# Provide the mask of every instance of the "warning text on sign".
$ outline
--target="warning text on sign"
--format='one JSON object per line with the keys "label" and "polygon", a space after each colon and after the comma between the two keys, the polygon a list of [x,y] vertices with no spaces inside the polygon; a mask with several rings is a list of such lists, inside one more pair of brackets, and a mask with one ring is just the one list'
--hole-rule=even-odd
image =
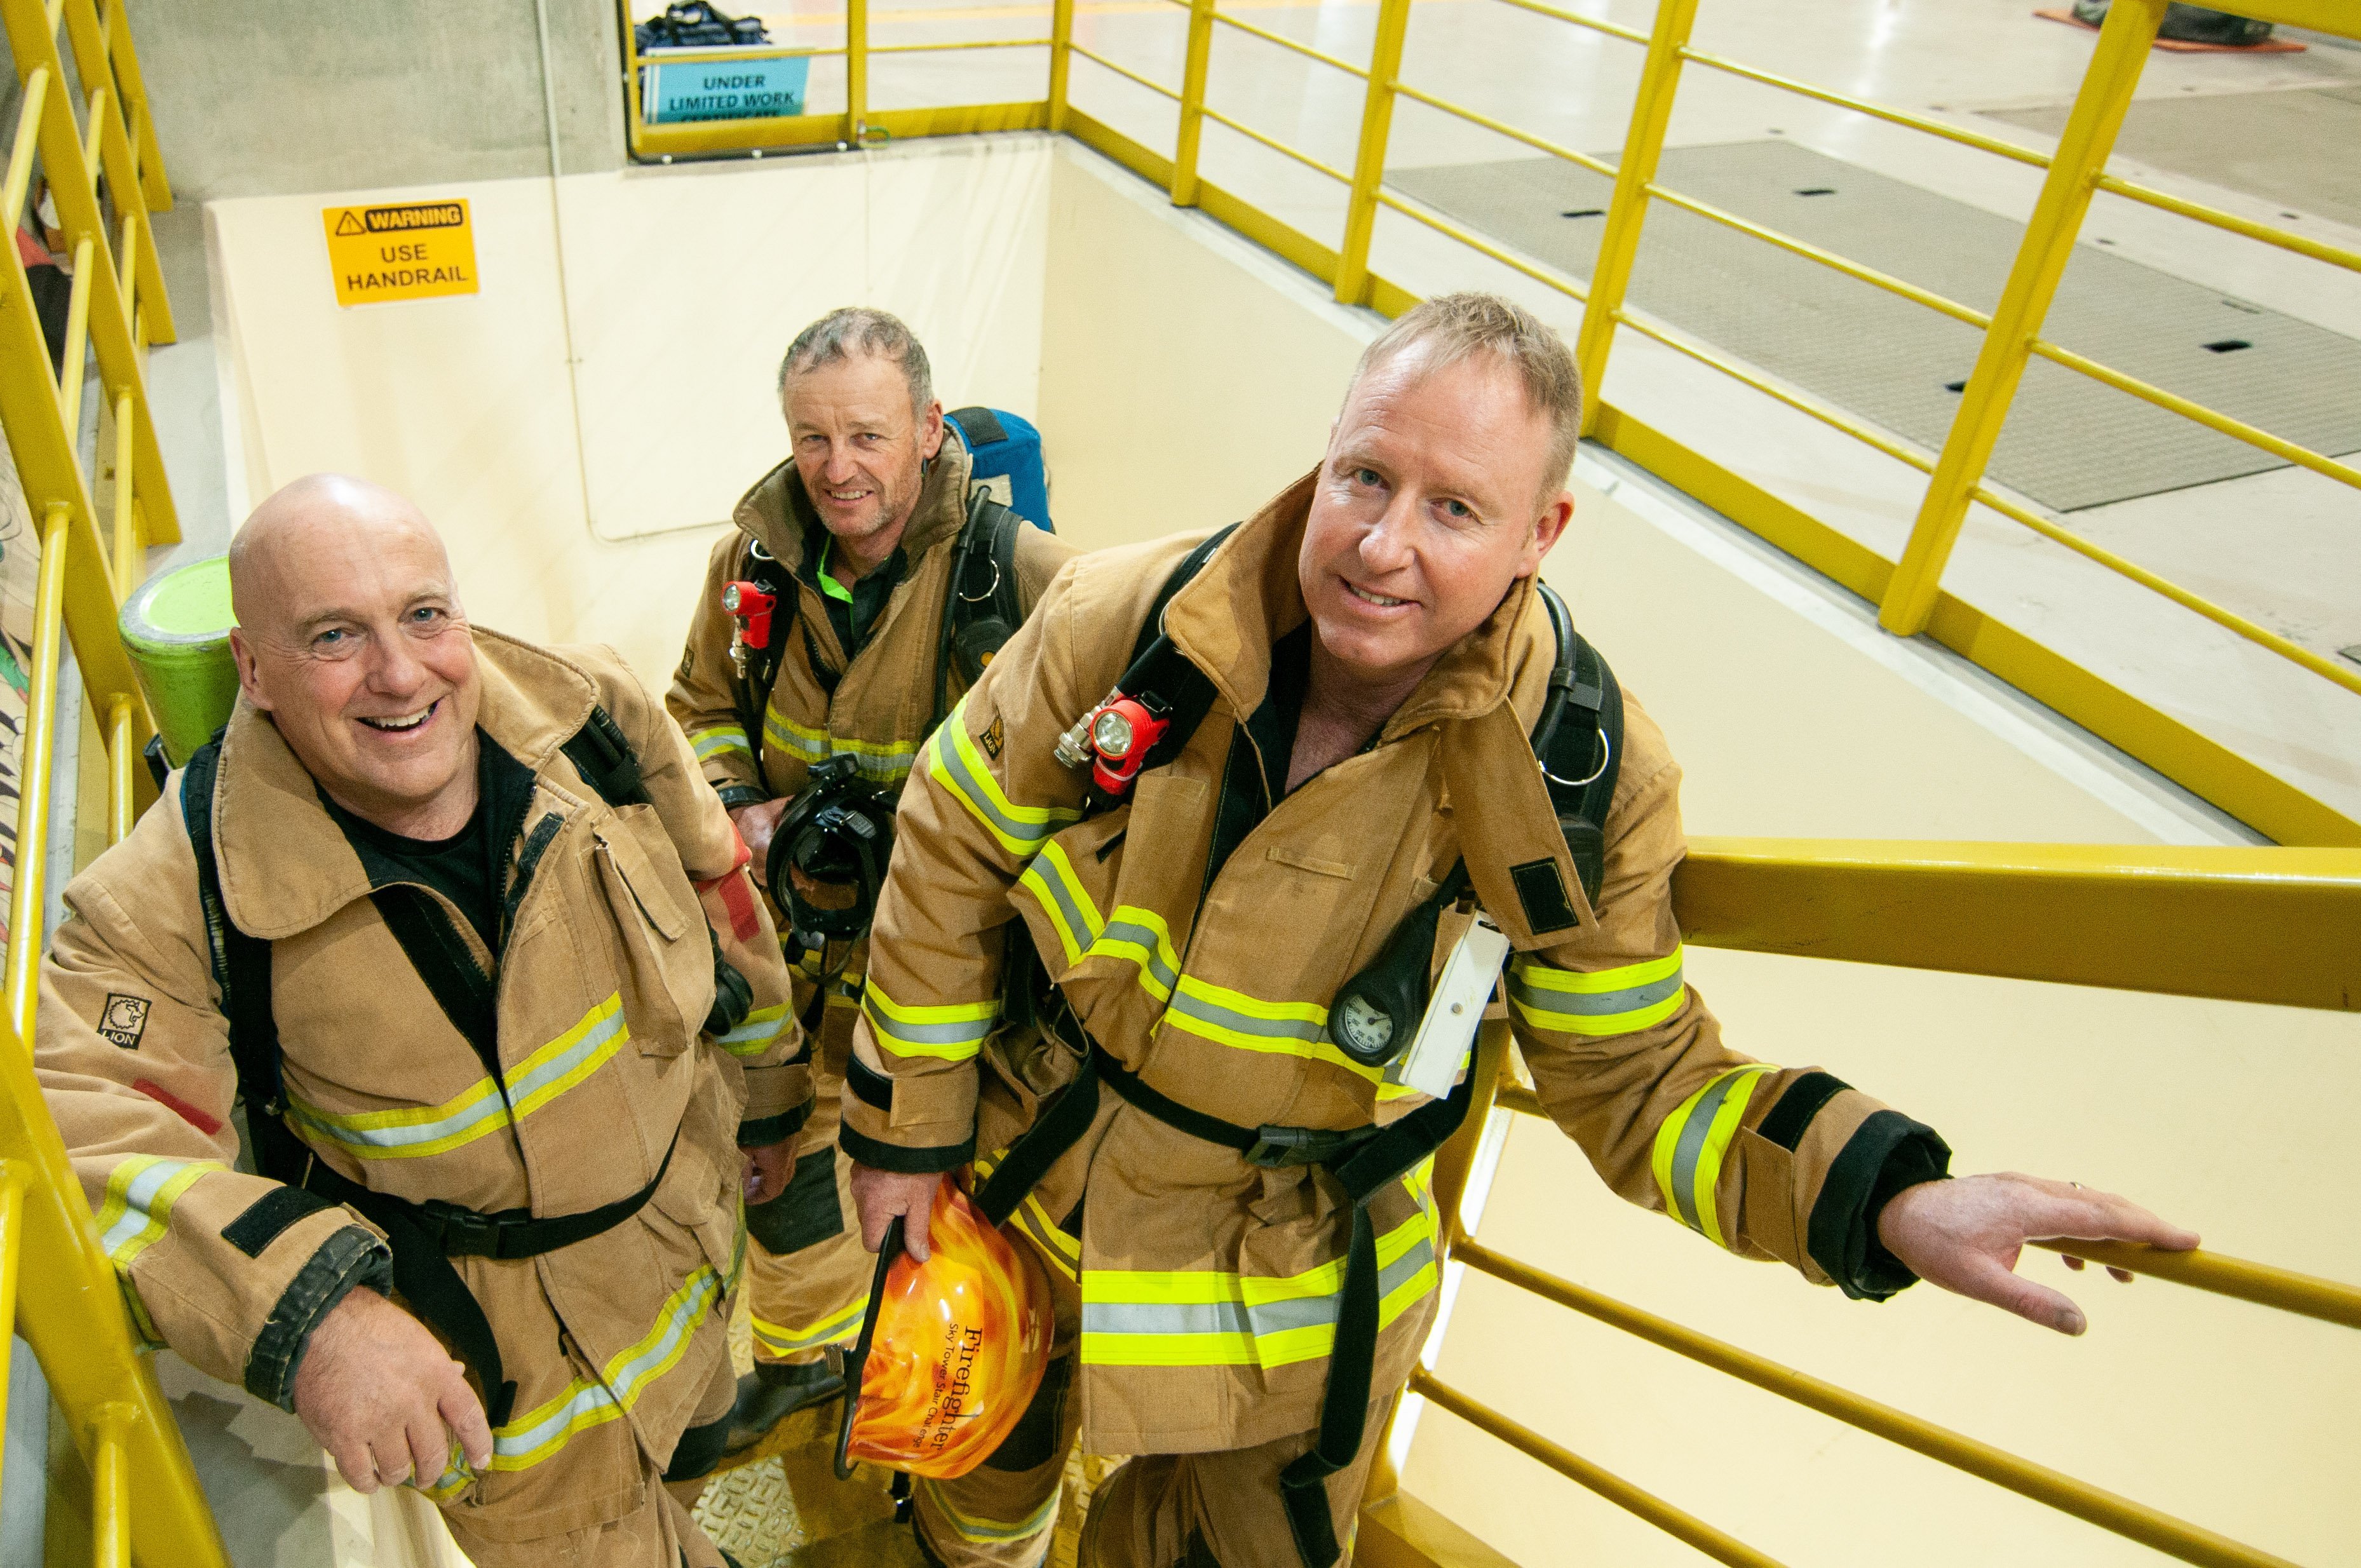
{"label": "warning text on sign", "polygon": [[329,257],[338,303],[343,306],[478,292],[470,213],[466,200],[323,209]]}

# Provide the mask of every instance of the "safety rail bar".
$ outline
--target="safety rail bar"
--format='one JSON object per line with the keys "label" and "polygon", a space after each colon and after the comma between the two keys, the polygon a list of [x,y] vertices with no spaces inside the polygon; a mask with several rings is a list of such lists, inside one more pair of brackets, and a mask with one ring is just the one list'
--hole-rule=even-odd
{"label": "safety rail bar", "polygon": [[2288,1561],[2034,1462],[1508,1257],[1473,1239],[1460,1238],[1450,1247],[1449,1260],[1634,1335],[1754,1386],[2108,1530],[2205,1568],[2295,1568]]}
{"label": "safety rail bar", "polygon": [[[0,1319],[30,1343],[91,1475],[94,1561],[226,1568],[226,1557],[177,1429],[134,1334],[117,1279],[33,1075],[29,1053],[43,927],[61,667],[68,638],[105,754],[106,839],[119,841],[155,790],[139,755],[154,727],[119,634],[119,606],[143,577],[146,549],[181,537],[144,379],[146,349],[175,335],[150,214],[172,204],[123,0],[100,12],[93,0],[0,0],[0,15],[23,92],[0,194],[10,225],[22,223],[37,172],[52,191],[72,271],[68,310],[54,368],[22,256],[12,242],[0,267],[0,417],[39,545],[0,1025]],[[105,528],[79,454],[85,385],[94,359],[104,430],[94,464],[113,486]],[[81,93],[79,123],[57,37],[65,29]],[[0,1410],[13,1341],[0,1337]]]}
{"label": "safety rail bar", "polygon": [[[1688,945],[2344,1011],[2361,1011],[2361,951],[2348,938],[2361,925],[2361,850],[1699,838],[1673,877],[1674,916]],[[2073,1516],[2194,1563],[2280,1565],[2284,1560],[1516,1261],[1468,1237],[1458,1202],[1493,1110],[1549,1119],[1538,1092],[1507,1074],[1507,1027],[1492,1023],[1479,1037],[1473,1089],[1480,1108],[1437,1159],[1438,1255]],[[2045,1241],[2036,1246],[2341,1326],[2361,1328],[2361,1287],[2201,1249],[2180,1254],[2114,1243]],[[1756,1564],[1770,1559],[1421,1370],[1410,1390],[1723,1563]]]}

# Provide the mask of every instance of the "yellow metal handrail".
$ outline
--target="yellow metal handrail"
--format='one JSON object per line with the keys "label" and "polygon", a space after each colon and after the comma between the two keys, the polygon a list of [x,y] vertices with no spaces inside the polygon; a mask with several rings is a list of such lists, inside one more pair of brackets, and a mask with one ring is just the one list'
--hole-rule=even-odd
{"label": "yellow metal handrail", "polygon": [[[154,791],[138,755],[153,727],[119,635],[118,608],[143,576],[145,547],[180,537],[144,381],[145,349],[174,334],[148,209],[170,204],[122,0],[100,16],[93,0],[0,0],[0,14],[23,90],[0,205],[21,214],[38,168],[54,194],[73,270],[67,316],[53,372],[23,259],[10,243],[0,280],[0,418],[40,546],[22,750],[0,1053],[0,1319],[30,1343],[92,1474],[94,1561],[226,1568],[226,1559],[173,1420],[136,1343],[116,1277],[33,1077],[29,1052],[41,948],[60,673],[68,638],[105,752],[107,840],[119,840]],[[94,358],[104,422],[111,422],[112,514],[105,535],[77,451],[86,376]],[[56,41],[64,27],[83,94],[78,125]],[[9,1340],[0,1339],[0,1387],[5,1387]]]}
{"label": "yellow metal handrail", "polygon": [[1475,1399],[1420,1366],[1411,1375],[1407,1392],[1432,1402],[1720,1563],[1738,1568],[1783,1568],[1777,1561]]}
{"label": "yellow metal handrail", "polygon": [[1460,1239],[1450,1248],[1451,1260],[1808,1408],[2111,1531],[2206,1568],[2295,1568],[2285,1560],[1882,1403],[1505,1256],[1473,1240]]}

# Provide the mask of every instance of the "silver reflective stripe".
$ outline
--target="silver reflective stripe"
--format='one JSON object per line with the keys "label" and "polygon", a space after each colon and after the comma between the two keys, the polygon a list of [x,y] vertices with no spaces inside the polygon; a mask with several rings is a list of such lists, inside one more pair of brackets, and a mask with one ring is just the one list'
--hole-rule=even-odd
{"label": "silver reflective stripe", "polygon": [[1005,839],[1035,845],[1049,838],[1055,829],[1049,821],[1032,823],[1019,821],[1002,810],[994,797],[994,791],[972,770],[962,749],[953,739],[953,725],[959,720],[957,712],[938,731],[934,745],[936,756],[967,802]]}
{"label": "silver reflective stripe", "polygon": [[1697,1162],[1719,1111],[1730,1090],[1750,1076],[1742,1071],[1732,1071],[1712,1083],[1688,1113],[1676,1144],[1671,1166],[1673,1195],[1679,1211],[1679,1217],[1692,1229],[1702,1231],[1703,1226],[1696,1209],[1693,1189]]}
{"label": "silver reflective stripe", "polygon": [[1677,970],[1671,975],[1649,983],[1626,989],[1589,993],[1544,989],[1529,984],[1512,973],[1509,984],[1513,999],[1533,1011],[1576,1016],[1604,1016],[1638,1011],[1678,994],[1686,984],[1683,973]]}
{"label": "silver reflective stripe", "polygon": [[1171,1011],[1203,1023],[1237,1033],[1269,1038],[1290,1038],[1315,1043],[1326,1038],[1323,1024],[1309,1019],[1259,1017],[1224,1006],[1184,984],[1177,990],[1170,1004]]}
{"label": "silver reflective stripe", "polygon": [[[1292,1330],[1334,1324],[1339,1316],[1342,1293],[1341,1282],[1337,1290],[1319,1295],[1291,1298],[1248,1305],[1246,1310],[1256,1335],[1264,1336]],[[1423,1237],[1379,1272],[1378,1288],[1379,1301],[1435,1260],[1433,1241]]]}
{"label": "silver reflective stripe", "polygon": [[894,1018],[877,1007],[865,1007],[864,1011],[875,1028],[895,1039],[913,1044],[957,1045],[982,1041],[990,1035],[994,1020],[989,1019],[933,1024],[906,1023]]}
{"label": "silver reflective stripe", "polygon": [[1058,868],[1037,856],[1022,880],[1046,894],[1055,905],[1057,916],[1071,937],[1078,951],[1089,948],[1098,934],[1085,913],[1075,901]]}
{"label": "silver reflective stripe", "polygon": [[1110,921],[1093,946],[1121,943],[1137,946],[1144,957],[1143,967],[1148,976],[1156,981],[1168,995],[1178,983],[1179,974],[1162,957],[1163,932],[1148,925],[1118,917]]}
{"label": "silver reflective stripe", "polygon": [[1252,1332],[1246,1305],[1236,1300],[1193,1303],[1085,1302],[1082,1309],[1082,1331],[1093,1334],[1247,1334]]}

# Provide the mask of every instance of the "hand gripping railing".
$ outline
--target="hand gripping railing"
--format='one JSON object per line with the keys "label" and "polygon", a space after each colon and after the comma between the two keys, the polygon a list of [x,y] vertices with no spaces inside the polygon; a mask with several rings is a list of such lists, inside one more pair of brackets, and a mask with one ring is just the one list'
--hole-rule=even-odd
{"label": "hand gripping railing", "polygon": [[[39,559],[7,935],[5,1018],[0,1018],[0,1318],[31,1343],[89,1468],[95,1563],[225,1568],[226,1559],[178,1431],[133,1333],[120,1287],[33,1075],[29,1049],[40,951],[62,648],[68,636],[107,755],[108,840],[120,839],[153,789],[137,756],[153,726],[119,636],[118,606],[143,576],[146,546],[180,538],[143,378],[146,347],[174,335],[149,214],[171,203],[122,0],[100,12],[92,0],[0,0],[0,14],[23,90],[0,199],[11,225],[22,219],[37,172],[49,183],[73,273],[57,374],[13,236],[0,267],[0,420],[35,526]],[[105,532],[78,452],[85,380],[93,360],[103,399],[97,465],[113,488]],[[78,118],[57,42],[63,26],[82,93]],[[9,1340],[0,1338],[0,1407],[5,1405]]]}

